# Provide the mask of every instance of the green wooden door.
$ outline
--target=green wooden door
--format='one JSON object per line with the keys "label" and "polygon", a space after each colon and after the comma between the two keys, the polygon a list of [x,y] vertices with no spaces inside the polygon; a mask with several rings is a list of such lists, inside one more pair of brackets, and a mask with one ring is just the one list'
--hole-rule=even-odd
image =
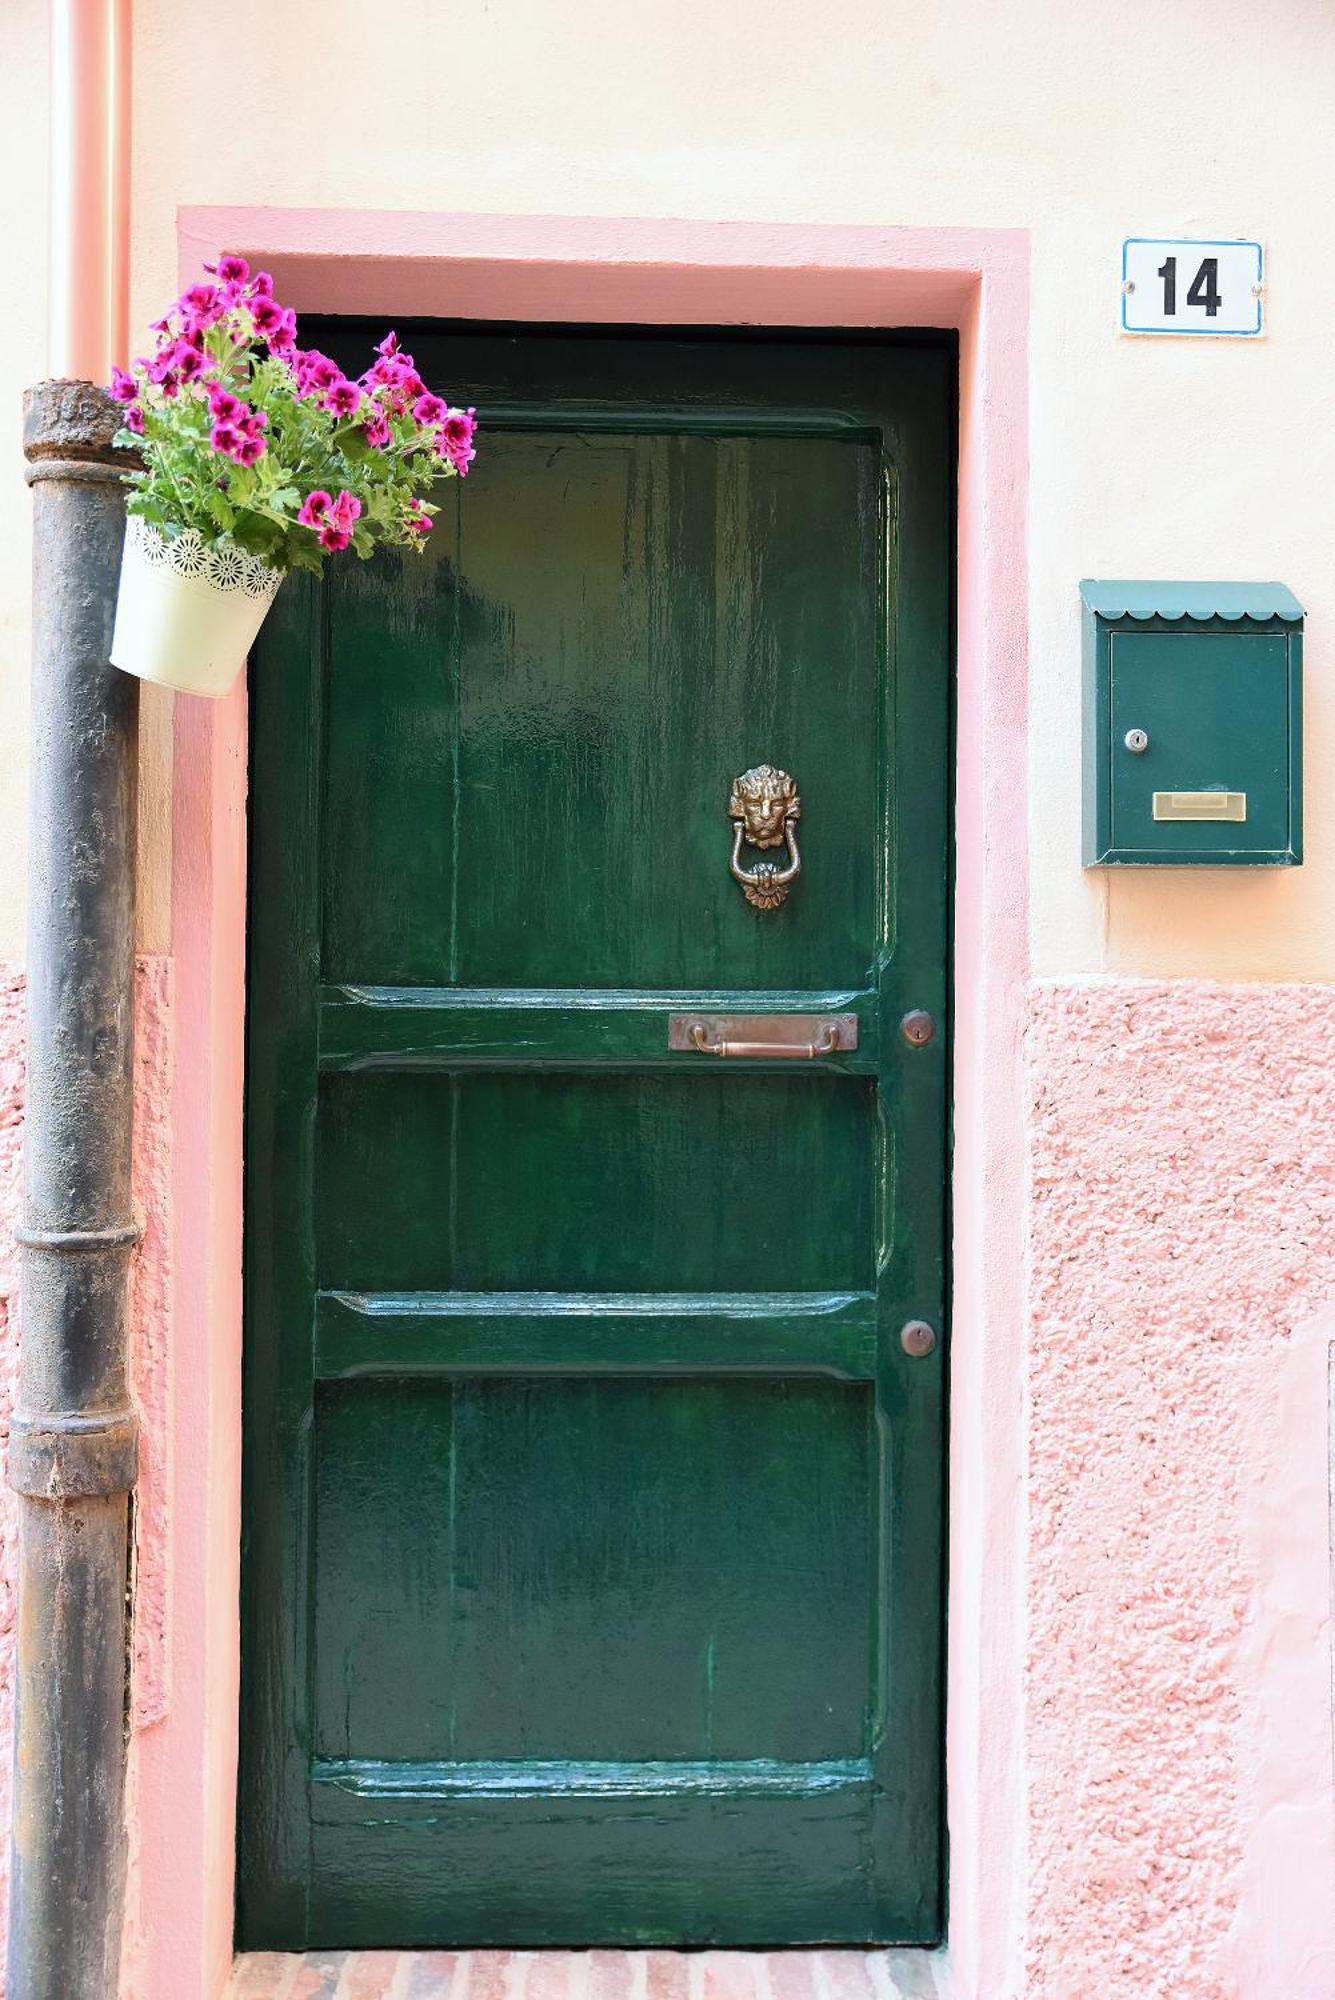
{"label": "green wooden door", "polygon": [[[253,1946],[931,1941],[940,1933],[943,1350],[911,1359],[900,1325],[944,1319],[948,655],[953,357],[941,342],[474,332],[413,335],[428,380],[478,403],[485,423],[475,475],[451,487],[425,557],[335,564],[322,588],[289,582],[265,630],[253,674],[248,1103],[245,1567],[240,1938]],[[765,760],[796,778],[802,872],[781,908],[754,909],[729,873],[731,780]],[[857,1048],[811,1060],[731,1058],[669,1045],[673,1014],[852,1014]],[[929,1009],[939,1031],[915,1048],[899,1028],[908,1009]],[[367,334],[344,323],[320,343],[351,359]]]}

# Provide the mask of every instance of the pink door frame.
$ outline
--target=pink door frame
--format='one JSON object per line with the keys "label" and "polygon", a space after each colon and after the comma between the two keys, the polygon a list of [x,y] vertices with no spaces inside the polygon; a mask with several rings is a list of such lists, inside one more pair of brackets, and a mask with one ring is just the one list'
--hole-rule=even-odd
{"label": "pink door frame", "polygon": [[[960,1997],[1019,1991],[1023,1855],[1023,1133],[1020,1047],[1028,966],[1026,746],[1028,238],[1025,232],[187,207],[177,217],[182,282],[225,248],[273,271],[279,296],[299,311],[535,321],[957,328],[961,344],[957,637],[958,654],[954,1234],[947,1770],[950,1984]],[[237,1742],[246,723],[243,691],[221,704],[176,704],[171,918],[176,969],[174,1490],[171,1507],[171,1707],[165,1722],[139,1739],[137,1897],[143,1913],[145,2000],[216,2000],[230,1959]]]}

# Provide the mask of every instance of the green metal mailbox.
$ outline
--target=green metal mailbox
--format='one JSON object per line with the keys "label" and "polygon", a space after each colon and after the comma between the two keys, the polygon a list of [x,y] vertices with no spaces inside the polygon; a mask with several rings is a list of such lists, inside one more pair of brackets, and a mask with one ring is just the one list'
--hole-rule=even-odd
{"label": "green metal mailbox", "polygon": [[1084,777],[1084,866],[1296,866],[1301,860],[1301,662],[1303,607],[1282,584],[1085,580],[1080,586],[1083,603]]}

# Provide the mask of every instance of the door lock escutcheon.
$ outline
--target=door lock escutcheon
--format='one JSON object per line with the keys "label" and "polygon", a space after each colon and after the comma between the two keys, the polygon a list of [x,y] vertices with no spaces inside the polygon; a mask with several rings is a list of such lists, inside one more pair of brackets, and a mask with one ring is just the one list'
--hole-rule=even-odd
{"label": "door lock escutcheon", "polygon": [[910,1320],[903,1325],[900,1334],[900,1342],[904,1352],[911,1358],[918,1359],[925,1358],[935,1350],[937,1339],[935,1330],[928,1322],[921,1320]]}

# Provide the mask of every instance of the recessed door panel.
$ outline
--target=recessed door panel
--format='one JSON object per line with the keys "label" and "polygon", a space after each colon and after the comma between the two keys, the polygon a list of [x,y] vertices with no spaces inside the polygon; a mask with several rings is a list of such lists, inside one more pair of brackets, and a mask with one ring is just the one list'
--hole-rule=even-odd
{"label": "recessed door panel", "polygon": [[[738,1075],[721,1063],[700,1073],[568,1072],[341,1074],[327,1078],[319,1101],[318,1276],[322,1286],[347,1291],[609,1291],[613,1292],[847,1290],[874,1284],[872,1217],[878,1171],[874,1081],[827,1073]],[[794,1227],[793,1168],[801,1161],[802,1218]]]}
{"label": "recessed door panel", "polygon": [[419,1383],[379,1380],[333,1384],[317,1400],[316,1631],[318,1754],[329,1759],[600,1762],[854,1759],[862,1754],[871,1604],[869,1505],[870,1387],[809,1378],[564,1378],[531,1375]]}

